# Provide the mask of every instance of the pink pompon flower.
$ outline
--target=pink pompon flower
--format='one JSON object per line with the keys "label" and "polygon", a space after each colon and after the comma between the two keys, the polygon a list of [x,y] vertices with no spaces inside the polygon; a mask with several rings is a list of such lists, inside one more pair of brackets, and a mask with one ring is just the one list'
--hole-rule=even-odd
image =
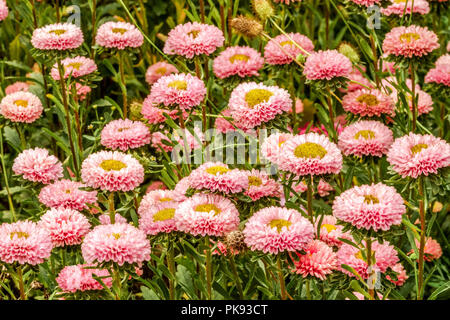
{"label": "pink pompon flower", "polygon": [[334,191],[334,189],[329,183],[322,179],[321,178],[317,186],[317,191],[320,197],[324,197],[329,195],[331,191]]}
{"label": "pink pompon flower", "polygon": [[[448,64],[436,65],[436,68],[430,69],[426,75],[424,81],[425,79],[425,83],[432,83],[441,84],[445,86],[450,87],[450,63]],[[420,101],[420,97],[419,95],[419,99]]]}
{"label": "pink pompon flower", "polygon": [[83,161],[81,171],[81,176],[86,185],[94,188],[98,188],[112,192],[115,191],[130,191],[139,186],[144,181],[144,168],[135,158],[130,155],[116,151],[112,152],[108,151],[101,151],[90,155]]}
{"label": "pink pompon flower", "polygon": [[165,43],[163,50],[165,54],[174,55],[174,54],[182,56],[186,58],[191,59],[195,56],[204,54],[209,55],[213,53],[219,47],[223,46],[224,38],[222,31],[218,28],[212,25],[204,24],[196,22],[190,22],[178,25],[169,32],[168,37]]}
{"label": "pink pompon flower", "polygon": [[314,45],[311,40],[307,37],[299,33],[288,33],[287,35],[283,34],[277,36],[271,39],[266,45],[264,49],[264,57],[267,63],[273,65],[282,65],[291,63],[296,60],[298,55],[300,54],[304,56],[314,51]]}
{"label": "pink pompon flower", "polygon": [[301,274],[304,279],[308,276],[312,276],[317,278],[321,280],[325,280],[327,275],[331,274],[333,270],[337,269],[337,260],[336,253],[334,253],[332,248],[325,243],[319,240],[312,240],[307,246],[304,250],[305,254],[296,253],[299,259],[298,261],[294,261],[295,268],[293,271],[298,274]]}
{"label": "pink pompon flower", "polygon": [[380,0],[349,0],[352,2],[360,6],[370,7],[374,5],[375,4],[379,4],[380,2]]}
{"label": "pink pompon flower", "polygon": [[395,0],[390,0],[391,4],[386,7],[380,9],[381,13],[387,16],[394,15],[402,16],[405,14],[410,15],[411,13],[415,13],[423,15],[430,13],[430,7],[428,1],[424,0],[401,0],[403,1]]}
{"label": "pink pompon flower", "polygon": [[388,231],[392,225],[399,225],[402,220],[402,215],[406,212],[406,208],[404,204],[404,200],[394,187],[388,186],[381,183],[376,184],[356,186],[340,194],[333,202],[333,215],[338,219],[349,223],[359,229],[369,229]]}
{"label": "pink pompon flower", "polygon": [[98,28],[96,38],[96,44],[108,48],[114,48],[120,50],[128,48],[135,48],[140,47],[143,43],[144,39],[142,34],[133,24],[125,22],[115,22],[111,21],[103,24]]}
{"label": "pink pompon flower", "polygon": [[150,260],[150,256],[151,248],[144,232],[129,224],[123,223],[116,223],[96,226],[91,232],[87,234],[81,246],[82,256],[87,263],[115,262],[121,266],[125,263],[131,264],[135,263],[140,264],[145,261]]}
{"label": "pink pompon flower", "polygon": [[406,58],[419,57],[426,56],[434,50],[439,48],[438,38],[434,32],[428,30],[427,28],[414,25],[411,25],[407,27],[402,26],[393,28],[390,32],[386,34],[382,47],[385,54],[397,56],[402,56]]}
{"label": "pink pompon flower", "polygon": [[227,118],[231,118],[231,111],[227,108],[221,112],[222,117],[217,117],[214,124],[215,129],[219,132],[222,133],[232,132],[236,130],[237,129],[233,126],[234,120],[232,119],[225,119]]}
{"label": "pink pompon flower", "polygon": [[142,209],[142,202],[139,208],[140,219],[139,220],[139,228],[143,231],[148,235],[155,235],[159,233],[169,233],[177,230],[175,221],[174,216],[179,203],[174,201],[167,201],[158,205],[150,206],[146,206],[145,210]]}
{"label": "pink pompon flower", "polygon": [[41,115],[43,111],[43,107],[41,102],[39,98],[35,95],[30,92],[18,91],[7,95],[1,100],[0,105],[0,113],[6,118],[14,122],[31,123],[38,119]]}
{"label": "pink pompon flower", "polygon": [[[350,266],[364,279],[368,279],[369,276],[368,271],[368,264],[362,252],[366,252],[366,243],[364,240],[362,243],[363,246],[359,249],[349,244],[344,243],[337,252],[338,266],[339,270],[351,277],[357,278],[355,274],[346,269],[342,268],[343,264]],[[399,261],[397,253],[393,245],[391,245],[386,241],[382,244],[375,240],[371,243],[371,249],[375,254],[375,264],[372,269],[376,272],[386,273],[387,269],[395,266]]]}
{"label": "pink pompon flower", "polygon": [[63,168],[61,162],[54,155],[49,155],[48,150],[40,148],[36,148],[32,149],[27,149],[20,153],[15,160],[12,168],[15,174],[22,175],[24,179],[35,182],[40,182],[44,184],[48,184],[53,181],[63,177]]}
{"label": "pink pompon flower", "polygon": [[385,94],[377,89],[367,89],[363,88],[349,93],[343,97],[342,102],[343,107],[345,111],[362,116],[372,117],[375,116],[381,116],[382,114],[386,114],[391,116],[395,116],[395,106],[394,102],[391,97]]}
{"label": "pink pompon flower", "polygon": [[0,225],[0,261],[10,264],[14,263],[36,265],[42,263],[45,259],[49,258],[53,247],[52,241],[48,231],[40,227],[36,223],[29,221],[20,221],[13,223],[4,223]]}
{"label": "pink pompon flower", "polygon": [[19,81],[10,85],[5,88],[5,94],[8,95],[16,92],[23,91],[27,92],[29,88],[29,84],[25,82],[21,82]]}
{"label": "pink pompon flower", "polygon": [[190,74],[179,73],[181,74],[173,74],[161,77],[151,88],[151,91],[149,97],[150,101],[157,104],[161,104],[167,107],[172,106],[178,106],[183,109],[189,109],[198,105],[201,104],[205,97],[206,93],[206,88],[202,80]]}
{"label": "pink pompon flower", "polygon": [[[81,56],[76,57],[72,58],[69,57],[62,60],[61,62],[63,69],[65,79],[69,78],[70,75],[73,78],[78,78],[92,73],[97,70],[97,66],[94,60]],[[53,79],[58,80],[60,79],[59,71],[56,63],[51,70],[51,75]]]}
{"label": "pink pompon flower", "polygon": [[2,21],[7,18],[8,14],[9,14],[9,10],[8,8],[5,0],[0,0],[0,21]]}
{"label": "pink pompon flower", "polygon": [[396,273],[396,277],[397,279],[395,280],[388,275],[386,277],[387,281],[388,280],[397,286],[402,286],[409,277],[406,272],[406,271],[401,263],[397,263],[392,267],[390,268]]}
{"label": "pink pompon flower", "polygon": [[[77,98],[81,101],[85,100],[87,94],[91,92],[91,88],[89,86],[85,85],[83,85],[77,82],[75,85],[77,93]],[[72,88],[73,83],[70,87],[71,90]]]}
{"label": "pink pompon flower", "polygon": [[254,201],[255,201],[263,197],[272,197],[279,198],[282,193],[282,188],[281,184],[274,180],[270,178],[266,172],[254,169],[247,172],[248,176],[248,180],[249,188],[243,193],[250,197]]}
{"label": "pink pompon flower", "polygon": [[308,243],[313,240],[314,232],[313,225],[296,210],[277,207],[266,207],[253,214],[248,220],[243,231],[245,238],[245,243],[253,250],[259,250],[268,253],[276,254],[285,251],[298,251],[306,249]]}
{"label": "pink pompon flower", "polygon": [[142,216],[146,212],[151,211],[152,209],[161,207],[167,204],[176,205],[180,202],[186,199],[185,195],[175,190],[153,190],[144,195],[140,203],[138,210],[138,214]]}
{"label": "pink pompon flower", "polygon": [[89,191],[79,189],[87,186],[82,183],[66,179],[62,179],[42,188],[39,195],[39,201],[48,207],[53,208],[65,208],[79,210],[88,209],[87,204],[95,204],[97,200],[97,191]]}
{"label": "pink pompon flower", "polygon": [[280,163],[281,153],[281,148],[284,143],[295,136],[289,133],[274,133],[265,139],[261,146],[261,153],[263,157],[276,164]]}
{"label": "pink pompon flower", "polygon": [[[430,237],[426,237],[424,252],[424,259],[429,262],[438,259],[442,256],[442,249],[439,243],[435,240]],[[417,248],[419,249],[420,245],[420,244],[419,240],[415,239],[415,243]],[[413,251],[409,252],[412,253]]]}
{"label": "pink pompon flower", "polygon": [[338,174],[342,168],[342,156],[340,151],[335,144],[330,141],[327,136],[314,133],[307,133],[309,134],[297,135],[287,141],[281,146],[279,161],[278,165],[280,170],[288,171],[300,176],[307,175]]}
{"label": "pink pompon flower", "polygon": [[428,134],[424,135],[409,133],[408,135],[395,139],[387,155],[387,160],[392,166],[394,170],[404,178],[408,176],[414,178],[416,178],[421,175],[437,174],[438,169],[446,167],[450,165],[450,144],[441,139]]}
{"label": "pink pompon flower", "polygon": [[338,147],[339,147],[345,156],[354,155],[359,157],[366,156],[374,156],[381,157],[389,151],[389,149],[393,142],[393,135],[391,130],[385,125],[377,121],[370,121],[362,120],[345,127],[344,129],[339,135]]}
{"label": "pink pompon flower", "polygon": [[181,197],[181,200],[184,200],[186,197],[186,193],[189,188],[190,184],[189,183],[189,176],[185,177],[184,177],[180,180],[178,182],[175,186],[174,190],[179,197]]}
{"label": "pink pompon flower", "polygon": [[324,51],[320,50],[309,55],[306,60],[303,72],[308,80],[330,80],[334,78],[345,77],[349,76],[352,71],[352,64],[350,60],[344,55],[340,53],[336,50],[328,50]]}
{"label": "pink pompon flower", "polygon": [[444,54],[437,59],[435,63],[436,67],[440,67],[445,65],[449,65],[450,63],[450,54]]}
{"label": "pink pompon flower", "polygon": [[45,229],[49,232],[55,247],[61,247],[69,245],[76,245],[81,243],[84,237],[90,230],[90,224],[87,218],[82,214],[72,209],[56,209],[52,208],[43,215],[38,223],[39,226]]}
{"label": "pink pompon flower", "polygon": [[[99,216],[98,218],[101,224],[104,225],[111,224],[111,218],[108,212]],[[128,223],[127,219],[121,215],[117,213],[116,213],[114,217],[114,223]]]}
{"label": "pink pompon flower", "polygon": [[174,217],[177,229],[182,232],[189,233],[195,236],[198,235],[223,236],[224,234],[237,229],[240,221],[238,211],[234,204],[228,199],[220,195],[208,194],[196,194],[181,203],[176,210]]}
{"label": "pink pompon flower", "polygon": [[[144,101],[142,106],[141,113],[145,119],[147,119],[149,124],[157,124],[165,122],[167,120],[163,113],[166,113],[171,119],[175,120],[179,118],[179,110],[177,109],[169,110],[164,108],[160,108],[157,103],[153,102],[149,94]],[[188,113],[184,110],[182,110],[184,120],[188,118]]]}
{"label": "pink pompon flower", "polygon": [[110,288],[112,285],[112,279],[108,270],[104,269],[94,269],[95,265],[80,264],[76,265],[65,266],[61,271],[56,279],[58,285],[64,292],[68,292],[75,293],[76,291],[80,291],[103,290],[104,288],[101,283],[94,279],[93,275],[100,278],[105,285]]}
{"label": "pink pompon flower", "polygon": [[257,76],[259,75],[258,71],[263,67],[264,61],[259,52],[252,48],[247,46],[243,47],[237,46],[227,48],[219,54],[219,56],[214,59],[213,66],[214,74],[221,79],[236,75],[242,78],[249,76]]}
{"label": "pink pompon flower", "polygon": [[262,83],[249,82],[247,83],[242,83],[235,88],[231,93],[228,105],[232,116],[235,122],[236,126],[242,129],[251,129],[271,120],[273,120],[278,115],[291,110],[293,103],[287,90],[274,86],[267,86]]}
{"label": "pink pompon flower", "polygon": [[78,48],[83,43],[84,39],[83,34],[80,28],[74,24],[70,23],[57,23],[55,24],[51,24],[34,30],[31,40],[32,45],[36,48],[42,50],[58,50],[60,51],[74,49]]}
{"label": "pink pompon flower", "polygon": [[[337,219],[333,216],[327,215],[323,217],[322,222],[320,228],[320,240],[325,242],[330,246],[340,247],[344,243],[338,238],[348,239],[346,240],[350,240],[353,238],[349,232],[343,232],[344,226],[337,224]],[[317,219],[315,225],[315,230],[317,230],[318,225],[321,220]]]}
{"label": "pink pompon flower", "polygon": [[139,121],[134,121],[127,119],[118,119],[110,122],[102,129],[101,136],[101,144],[106,147],[114,150],[119,149],[124,152],[130,149],[138,148],[150,143],[150,132],[146,125]]}
{"label": "pink pompon flower", "polygon": [[148,68],[146,72],[145,77],[146,82],[150,85],[154,84],[155,82],[163,76],[165,76],[169,75],[173,73],[178,73],[178,71],[176,67],[175,66],[164,61],[160,61],[152,65]]}
{"label": "pink pompon flower", "polygon": [[223,192],[227,194],[243,192],[248,189],[249,185],[247,174],[245,172],[238,169],[230,169],[226,164],[219,162],[208,162],[203,164],[196,169],[192,171],[189,177],[189,184],[191,188],[199,190],[207,190],[213,192]]}

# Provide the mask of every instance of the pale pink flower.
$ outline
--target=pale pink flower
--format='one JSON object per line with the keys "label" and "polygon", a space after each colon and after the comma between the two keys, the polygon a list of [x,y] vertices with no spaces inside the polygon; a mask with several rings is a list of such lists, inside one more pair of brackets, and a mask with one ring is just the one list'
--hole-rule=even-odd
{"label": "pale pink flower", "polygon": [[10,85],[5,88],[5,94],[8,95],[19,91],[23,91],[27,92],[29,88],[29,84],[25,82],[21,82],[19,81]]}
{"label": "pale pink flower", "polygon": [[435,63],[436,67],[440,67],[445,65],[449,65],[450,63],[450,54],[444,54],[437,59]]}
{"label": "pale pink flower", "polygon": [[7,119],[11,120],[12,122],[31,123],[38,119],[41,115],[43,111],[43,107],[41,102],[39,98],[35,95],[30,92],[18,91],[7,95],[1,100],[0,105],[0,113]]}
{"label": "pale pink flower", "polygon": [[9,14],[9,10],[6,3],[6,0],[0,0],[0,21],[2,21],[7,18],[8,14]]}
{"label": "pale pink flower", "polygon": [[145,77],[146,82],[150,85],[154,84],[155,82],[163,76],[165,76],[169,75],[173,73],[178,73],[178,71],[176,67],[175,66],[164,61],[160,61],[152,65],[148,68],[146,72]]}
{"label": "pale pink flower", "polygon": [[[371,82],[366,78],[362,75],[361,70],[360,72],[357,68],[353,68],[351,73],[347,77],[349,81],[347,81],[347,85],[346,89],[342,88],[338,89],[342,92],[350,92],[366,88],[367,87],[372,88],[373,86]],[[360,68],[364,73],[367,69],[363,66],[360,66]]]}
{"label": "pale pink flower", "polygon": [[324,51],[320,50],[320,51],[310,54],[307,58],[305,63],[303,72],[307,80],[330,80],[334,78],[347,77],[352,71],[352,64],[350,60],[344,55],[340,53],[336,50],[328,50]]}
{"label": "pale pink flower", "polygon": [[175,191],[177,195],[181,197],[181,200],[183,200],[187,197],[185,197],[186,193],[189,188],[189,176],[185,177],[184,177],[180,180],[178,182],[175,186],[174,191]]}
{"label": "pale pink flower", "polygon": [[289,133],[276,133],[271,135],[265,139],[261,146],[261,153],[263,157],[267,159],[273,163],[278,164],[282,155],[281,152],[281,148],[284,143],[295,136]]}
{"label": "pale pink flower", "polygon": [[127,119],[118,119],[110,122],[102,129],[101,136],[101,144],[106,147],[114,150],[119,149],[124,152],[130,149],[138,148],[150,143],[151,138],[149,130],[146,125],[139,121],[134,121]]}
{"label": "pale pink flower", "polygon": [[175,190],[153,190],[144,195],[140,203],[138,210],[138,214],[142,216],[146,212],[150,211],[153,209],[161,207],[168,204],[175,206],[180,202],[186,199],[185,195],[180,193]]}
{"label": "pale pink flower", "polygon": [[291,63],[296,59],[299,54],[305,56],[309,53],[313,52],[314,48],[314,45],[311,40],[307,37],[299,33],[287,33],[287,35],[281,34],[271,39],[266,45],[264,49],[264,57],[267,63],[273,65],[282,65]]}
{"label": "pale pink flower", "polygon": [[342,102],[343,107],[345,111],[362,116],[362,117],[367,116],[367,117],[380,116],[383,114],[386,114],[391,116],[395,116],[395,106],[394,102],[391,97],[385,94],[377,89],[367,89],[363,88],[349,93],[343,97]]}
{"label": "pale pink flower", "polygon": [[217,117],[215,121],[214,126],[217,131],[221,133],[224,133],[236,131],[236,129],[233,125],[234,121],[233,119],[225,119],[225,117],[229,118],[231,117],[231,113],[230,109],[227,108],[221,112],[222,117]]}
{"label": "pale pink flower", "polygon": [[63,177],[63,170],[61,162],[54,155],[49,155],[48,150],[40,148],[35,148],[33,149],[26,149],[15,158],[12,169],[16,175],[23,175],[24,179],[35,182],[40,182],[44,184],[48,184],[53,181]]}
{"label": "pale pink flower", "polygon": [[[68,57],[62,60],[61,62],[63,69],[64,77],[66,80],[70,76],[73,78],[78,78],[92,73],[97,70],[97,66],[94,60],[81,56],[77,56],[73,58]],[[54,80],[59,80],[60,78],[59,72],[57,64],[54,64],[51,70],[50,74]]]}
{"label": "pale pink flower", "polygon": [[247,46],[241,47],[237,46],[227,48],[223,51],[214,59],[213,66],[214,75],[221,79],[236,75],[242,78],[249,76],[257,76],[259,75],[258,71],[263,67],[264,61],[259,52],[252,48]]}
{"label": "pale pink flower", "polygon": [[[91,88],[89,86],[85,85],[83,85],[77,82],[75,85],[77,92],[77,98],[81,101],[85,100],[87,95],[87,94],[91,92]],[[70,90],[72,87],[73,86],[70,86]]]}
{"label": "pale pink flower", "polygon": [[[295,108],[296,114],[299,114],[303,112],[304,110],[304,106],[303,102],[300,98],[296,98],[295,101]],[[292,113],[292,109],[287,112]]]}
{"label": "pale pink flower", "polygon": [[295,252],[299,258],[299,260],[294,262],[295,268],[293,271],[298,274],[301,274],[304,279],[308,276],[312,276],[317,278],[321,280],[325,280],[327,275],[331,274],[337,267],[337,260],[336,253],[334,253],[332,248],[325,243],[319,240],[312,240],[307,246],[304,250],[306,254],[302,254]]}
{"label": "pale pink flower", "polygon": [[430,13],[430,7],[428,1],[424,0],[390,0],[391,4],[385,8],[381,8],[380,11],[383,14],[387,16],[394,15],[402,16],[405,14],[410,15],[411,13],[415,13],[423,15]]}
{"label": "pale pink flower", "polygon": [[[107,213],[100,215],[98,218],[101,224],[104,225],[111,224],[111,218],[109,213]],[[128,223],[127,219],[125,218],[121,215],[117,213],[114,216],[114,223]]]}
{"label": "pale pink flower", "polygon": [[61,270],[56,279],[59,287],[65,292],[70,292],[74,293],[77,291],[103,290],[104,288],[101,283],[94,279],[93,275],[100,278],[105,285],[110,288],[112,285],[112,279],[108,270],[104,269],[94,269],[95,265],[79,264],[75,265],[66,266]]}
{"label": "pale pink flower", "polygon": [[34,47],[38,49],[45,50],[60,50],[58,51],[74,49],[80,47],[84,40],[83,34],[80,28],[74,24],[70,23],[57,23],[55,24],[51,24],[34,30],[32,35],[31,42]]}
{"label": "pale pink flower", "polygon": [[152,181],[148,186],[146,189],[145,193],[148,193],[152,191],[159,190],[163,190],[167,189],[167,186],[161,181]]}
{"label": "pale pink flower", "polygon": [[[436,65],[436,68],[430,69],[426,75],[424,81],[425,79],[425,83],[432,83],[441,84],[445,86],[450,87],[450,63],[448,64]],[[420,95],[419,98],[420,100]]]}
{"label": "pale pink flower", "polygon": [[397,280],[395,280],[388,275],[386,276],[387,280],[388,280],[397,286],[402,286],[409,277],[406,272],[406,271],[401,263],[397,263],[392,267],[390,268],[396,273]]}
{"label": "pale pink flower", "polygon": [[[141,113],[145,119],[147,119],[149,124],[156,124],[163,123],[168,119],[162,114],[166,113],[171,119],[175,120],[179,118],[179,110],[177,109],[169,110],[164,108],[160,108],[157,103],[152,101],[149,94],[144,101],[142,106]],[[188,113],[184,110],[182,110],[184,120],[188,118]]]}
{"label": "pale pink flower", "polygon": [[103,24],[98,28],[96,36],[96,44],[108,48],[114,48],[120,50],[128,48],[135,48],[140,47],[143,43],[143,36],[141,32],[132,24],[125,22],[114,22],[110,21]]}
{"label": "pale pink flower", "polygon": [[[337,220],[334,216],[330,215],[325,215],[322,220],[320,228],[320,240],[323,241],[329,245],[339,247],[344,243],[338,238],[348,239],[346,240],[350,240],[353,238],[349,232],[343,232],[344,226],[337,224]],[[317,219],[315,225],[315,230],[317,230],[318,225],[321,220]]]}
{"label": "pale pink flower", "polygon": [[[424,259],[429,262],[438,259],[442,256],[442,249],[439,243],[435,240],[430,237],[426,237],[425,241],[424,254]],[[415,239],[415,243],[417,248],[419,249],[420,245],[419,239]]]}
{"label": "pale pink flower", "polygon": [[249,188],[243,193],[250,197],[254,201],[255,201],[263,197],[272,197],[279,198],[282,193],[282,188],[281,184],[274,180],[270,178],[266,172],[254,169],[247,172],[248,176],[248,182]]}
{"label": "pale pink flower", "polygon": [[139,228],[143,231],[148,235],[155,235],[159,233],[169,233],[177,230],[175,221],[174,216],[179,203],[175,201],[166,201],[165,203],[161,203],[157,205],[149,206],[145,206],[146,208],[144,211],[143,209],[142,202],[139,208],[140,219],[139,220]]}
{"label": "pale pink flower", "polygon": [[331,191],[334,191],[334,189],[329,183],[322,179],[321,178],[317,186],[317,191],[319,195],[319,196],[324,197],[329,195]]}

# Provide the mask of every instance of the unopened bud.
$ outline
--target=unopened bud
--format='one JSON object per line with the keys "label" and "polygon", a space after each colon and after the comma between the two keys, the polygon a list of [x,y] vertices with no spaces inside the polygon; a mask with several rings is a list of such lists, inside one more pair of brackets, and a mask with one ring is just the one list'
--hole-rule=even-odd
{"label": "unopened bud", "polygon": [[443,207],[443,204],[437,201],[433,204],[432,212],[435,213],[437,213],[441,211],[442,211]]}
{"label": "unopened bud", "polygon": [[357,51],[353,46],[348,43],[344,42],[342,42],[339,47],[338,50],[339,52],[349,58],[351,62],[356,64],[357,63],[361,60]]}
{"label": "unopened bud", "polygon": [[270,1],[266,0],[252,0],[253,9],[256,14],[263,22],[274,15],[274,9]]}

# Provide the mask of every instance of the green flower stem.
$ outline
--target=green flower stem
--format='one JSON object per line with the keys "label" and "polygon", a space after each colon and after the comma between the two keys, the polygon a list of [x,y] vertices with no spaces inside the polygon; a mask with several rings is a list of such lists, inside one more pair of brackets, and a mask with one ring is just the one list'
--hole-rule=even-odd
{"label": "green flower stem", "polygon": [[245,300],[244,295],[241,283],[237,270],[234,258],[234,254],[227,248],[227,255],[234,278],[237,289],[239,293],[240,299],[241,300]]}
{"label": "green flower stem", "polygon": [[16,222],[17,218],[15,212],[14,205],[12,199],[12,197],[9,186],[8,177],[7,173],[4,159],[3,140],[3,133],[1,129],[0,131],[0,156],[2,167],[2,175],[4,179],[5,185],[5,187],[7,194],[9,206],[11,213],[11,222]]}
{"label": "green flower stem", "polygon": [[119,52],[118,55],[119,65],[120,81],[121,85],[120,86],[122,92],[123,102],[123,118],[126,119],[127,117],[128,104],[127,99],[127,92],[125,80],[124,69],[124,52]]}
{"label": "green flower stem", "polygon": [[27,147],[27,145],[25,137],[22,129],[19,124],[15,123],[15,128],[20,138],[22,150],[25,150]]}
{"label": "green flower stem", "polygon": [[415,70],[413,62],[411,62],[410,65],[410,73],[412,85],[412,113],[413,117],[412,130],[413,134],[416,130],[417,114],[417,107],[415,89]]}
{"label": "green flower stem", "polygon": [[175,300],[175,283],[176,271],[174,257],[174,240],[169,233],[168,240],[168,245],[167,260],[168,268],[172,277],[169,280],[169,292],[170,300]]}
{"label": "green flower stem", "polygon": [[25,292],[25,287],[23,277],[22,267],[19,265],[17,269],[17,279],[18,277],[20,295],[21,300],[27,300],[27,298]]}
{"label": "green flower stem", "polygon": [[286,289],[284,276],[282,267],[281,254],[278,254],[277,259],[278,274],[280,286],[281,298],[282,300],[286,300],[287,298],[287,293]]}
{"label": "green flower stem", "polygon": [[109,208],[110,220],[111,224],[114,224],[115,222],[115,216],[114,199],[114,192],[111,192],[109,196]]}
{"label": "green flower stem", "polygon": [[367,256],[368,274],[369,274],[368,281],[369,281],[368,285],[368,289],[370,297],[370,300],[374,300],[375,292],[374,293],[373,282],[373,268],[371,259],[372,257],[372,239],[369,237],[367,237],[366,242],[366,247],[367,253],[366,251]]}
{"label": "green flower stem", "polygon": [[309,278],[305,281],[306,285],[305,287],[307,300],[312,300],[310,288],[310,283],[311,279]]}
{"label": "green flower stem", "polygon": [[76,105],[76,107],[74,109],[75,122],[77,133],[77,134],[79,149],[81,153],[83,152],[82,135],[80,119],[80,116],[78,111],[79,107],[78,97],[77,95],[77,91],[75,83],[73,83],[72,86],[72,93],[74,101]]}
{"label": "green flower stem", "polygon": [[312,193],[313,177],[311,174],[310,176],[307,180],[307,209],[309,218],[311,223],[313,224],[313,218],[312,199]]}
{"label": "green flower stem", "polygon": [[426,195],[424,191],[423,184],[423,178],[419,177],[418,181],[419,195],[421,198],[419,201],[419,211],[421,228],[420,239],[419,255],[418,276],[418,285],[417,300],[422,300],[424,292],[423,282],[424,278],[424,257],[425,243],[426,223],[425,219],[426,215],[424,204],[426,199]]}
{"label": "green flower stem", "polygon": [[208,300],[212,300],[212,267],[211,254],[210,241],[209,236],[205,236],[206,254],[206,278],[207,286]]}

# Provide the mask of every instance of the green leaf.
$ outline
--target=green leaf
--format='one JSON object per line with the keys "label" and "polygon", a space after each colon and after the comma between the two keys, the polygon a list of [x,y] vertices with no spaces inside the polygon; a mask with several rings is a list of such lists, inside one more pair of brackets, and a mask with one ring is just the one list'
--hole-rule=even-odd
{"label": "green leaf", "polygon": [[151,289],[145,286],[141,286],[141,291],[144,299],[147,300],[160,300],[160,299],[156,293]]}

